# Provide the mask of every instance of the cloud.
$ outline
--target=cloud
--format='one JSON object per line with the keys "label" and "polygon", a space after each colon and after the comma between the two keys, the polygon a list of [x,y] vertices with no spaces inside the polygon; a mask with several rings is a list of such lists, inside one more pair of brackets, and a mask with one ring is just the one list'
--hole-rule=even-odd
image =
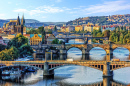
{"label": "cloud", "polygon": [[55,2],[59,2],[58,3],[63,1],[61,0],[55,0]]}
{"label": "cloud", "polygon": [[84,9],[84,12],[88,13],[86,14],[100,13],[105,13],[114,12],[122,10],[130,9],[130,3],[126,3],[128,2],[125,0],[121,1],[123,0],[117,0],[115,1],[109,1],[102,3],[104,4],[91,5],[87,8]]}
{"label": "cloud", "polygon": [[58,7],[50,6],[40,6],[36,8],[31,10],[21,9],[17,9],[12,11],[15,12],[21,12],[28,13],[30,15],[35,15],[43,13],[59,13],[64,11],[64,10]]}
{"label": "cloud", "polygon": [[7,19],[6,16],[6,14],[1,13],[0,15],[0,19]]}
{"label": "cloud", "polygon": [[48,18],[46,16],[42,16],[43,19]]}
{"label": "cloud", "polygon": [[29,11],[25,10],[27,9],[17,9],[12,11],[17,12],[24,12],[24,13]]}
{"label": "cloud", "polygon": [[7,2],[8,4],[12,4],[12,2]]}
{"label": "cloud", "polygon": [[81,9],[79,8],[72,8],[75,9]]}

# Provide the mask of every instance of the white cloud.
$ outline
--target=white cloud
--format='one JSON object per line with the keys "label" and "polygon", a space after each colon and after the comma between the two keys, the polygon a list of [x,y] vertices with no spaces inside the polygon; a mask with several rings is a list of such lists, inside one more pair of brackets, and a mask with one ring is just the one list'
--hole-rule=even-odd
{"label": "white cloud", "polygon": [[62,0],[54,0],[59,3],[60,2],[62,2]]}
{"label": "white cloud", "polygon": [[81,9],[79,8],[72,8],[75,9]]}
{"label": "white cloud", "polygon": [[7,2],[8,4],[12,4],[12,2]]}
{"label": "white cloud", "polygon": [[115,0],[117,1],[109,1],[102,3],[104,4],[90,5],[88,8],[84,9],[84,13],[85,12],[88,14],[97,13],[101,13],[102,12],[103,13],[114,12],[122,10],[130,9],[130,3],[128,3],[124,0],[125,1],[119,0]]}
{"label": "white cloud", "polygon": [[43,19],[48,18],[46,16],[42,16]]}
{"label": "white cloud", "polygon": [[5,14],[0,14],[0,19],[5,19]]}
{"label": "white cloud", "polygon": [[64,10],[58,7],[50,6],[40,6],[36,8],[31,10],[21,9],[17,9],[12,11],[15,12],[21,12],[28,13],[30,15],[37,15],[43,13],[59,13],[64,11]]}
{"label": "white cloud", "polygon": [[27,9],[17,9],[12,11],[17,12],[24,12],[24,13],[29,11],[25,10]]}

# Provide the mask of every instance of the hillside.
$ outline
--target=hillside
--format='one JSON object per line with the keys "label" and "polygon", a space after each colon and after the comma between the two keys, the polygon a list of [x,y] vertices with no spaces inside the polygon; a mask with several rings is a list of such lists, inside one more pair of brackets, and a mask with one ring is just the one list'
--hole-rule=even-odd
{"label": "hillside", "polygon": [[[43,26],[44,23],[44,26],[50,25],[54,24],[52,25],[57,25],[67,23],[65,22],[41,22],[37,20],[33,19],[25,19],[25,25],[28,27],[38,27]],[[3,27],[3,24],[9,22],[11,20],[17,20],[15,19],[10,19],[4,20],[0,19],[0,27]]]}
{"label": "hillside", "polygon": [[80,18],[67,22],[66,25],[77,25],[78,22],[80,24],[78,25],[87,24],[89,22],[94,23],[92,24],[106,25],[111,25],[115,24],[128,25],[126,24],[130,23],[130,14],[126,14],[124,15],[119,15],[105,16],[96,16],[88,17]]}

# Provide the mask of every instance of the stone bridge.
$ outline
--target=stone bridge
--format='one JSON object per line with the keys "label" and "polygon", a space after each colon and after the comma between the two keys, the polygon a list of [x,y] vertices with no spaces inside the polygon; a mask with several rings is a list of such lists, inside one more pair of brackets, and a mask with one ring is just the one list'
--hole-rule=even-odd
{"label": "stone bridge", "polygon": [[59,50],[59,55],[61,60],[65,60],[67,57],[67,51],[71,48],[75,47],[81,50],[82,52],[82,60],[89,60],[89,53],[91,49],[95,47],[99,47],[105,50],[106,52],[106,60],[109,61],[113,58],[113,52],[116,48],[120,47],[128,49],[130,53],[130,44],[60,44],[56,45],[58,44],[47,45],[43,44],[44,45],[35,46],[31,46],[32,48],[36,48],[37,52],[38,53],[42,53],[42,56],[44,56],[47,48],[54,47],[58,50]]}
{"label": "stone bridge", "polygon": [[92,43],[92,39],[101,39],[108,40],[108,37],[91,37],[85,36],[83,37],[55,37],[58,39],[63,39],[66,44],[67,42],[68,44],[69,40],[74,39],[80,39],[84,40],[84,42],[88,44],[88,43],[91,44]]}

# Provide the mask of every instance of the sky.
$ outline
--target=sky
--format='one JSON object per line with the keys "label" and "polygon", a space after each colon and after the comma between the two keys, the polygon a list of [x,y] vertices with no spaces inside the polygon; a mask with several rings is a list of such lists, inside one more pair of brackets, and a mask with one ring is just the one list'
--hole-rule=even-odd
{"label": "sky", "polygon": [[121,14],[130,14],[130,0],[2,0],[0,3],[0,19],[16,19],[19,14],[19,17],[22,18],[23,13],[25,18],[26,19],[35,19],[42,22],[65,22],[76,19],[77,18],[81,17],[98,16],[105,16]]}

